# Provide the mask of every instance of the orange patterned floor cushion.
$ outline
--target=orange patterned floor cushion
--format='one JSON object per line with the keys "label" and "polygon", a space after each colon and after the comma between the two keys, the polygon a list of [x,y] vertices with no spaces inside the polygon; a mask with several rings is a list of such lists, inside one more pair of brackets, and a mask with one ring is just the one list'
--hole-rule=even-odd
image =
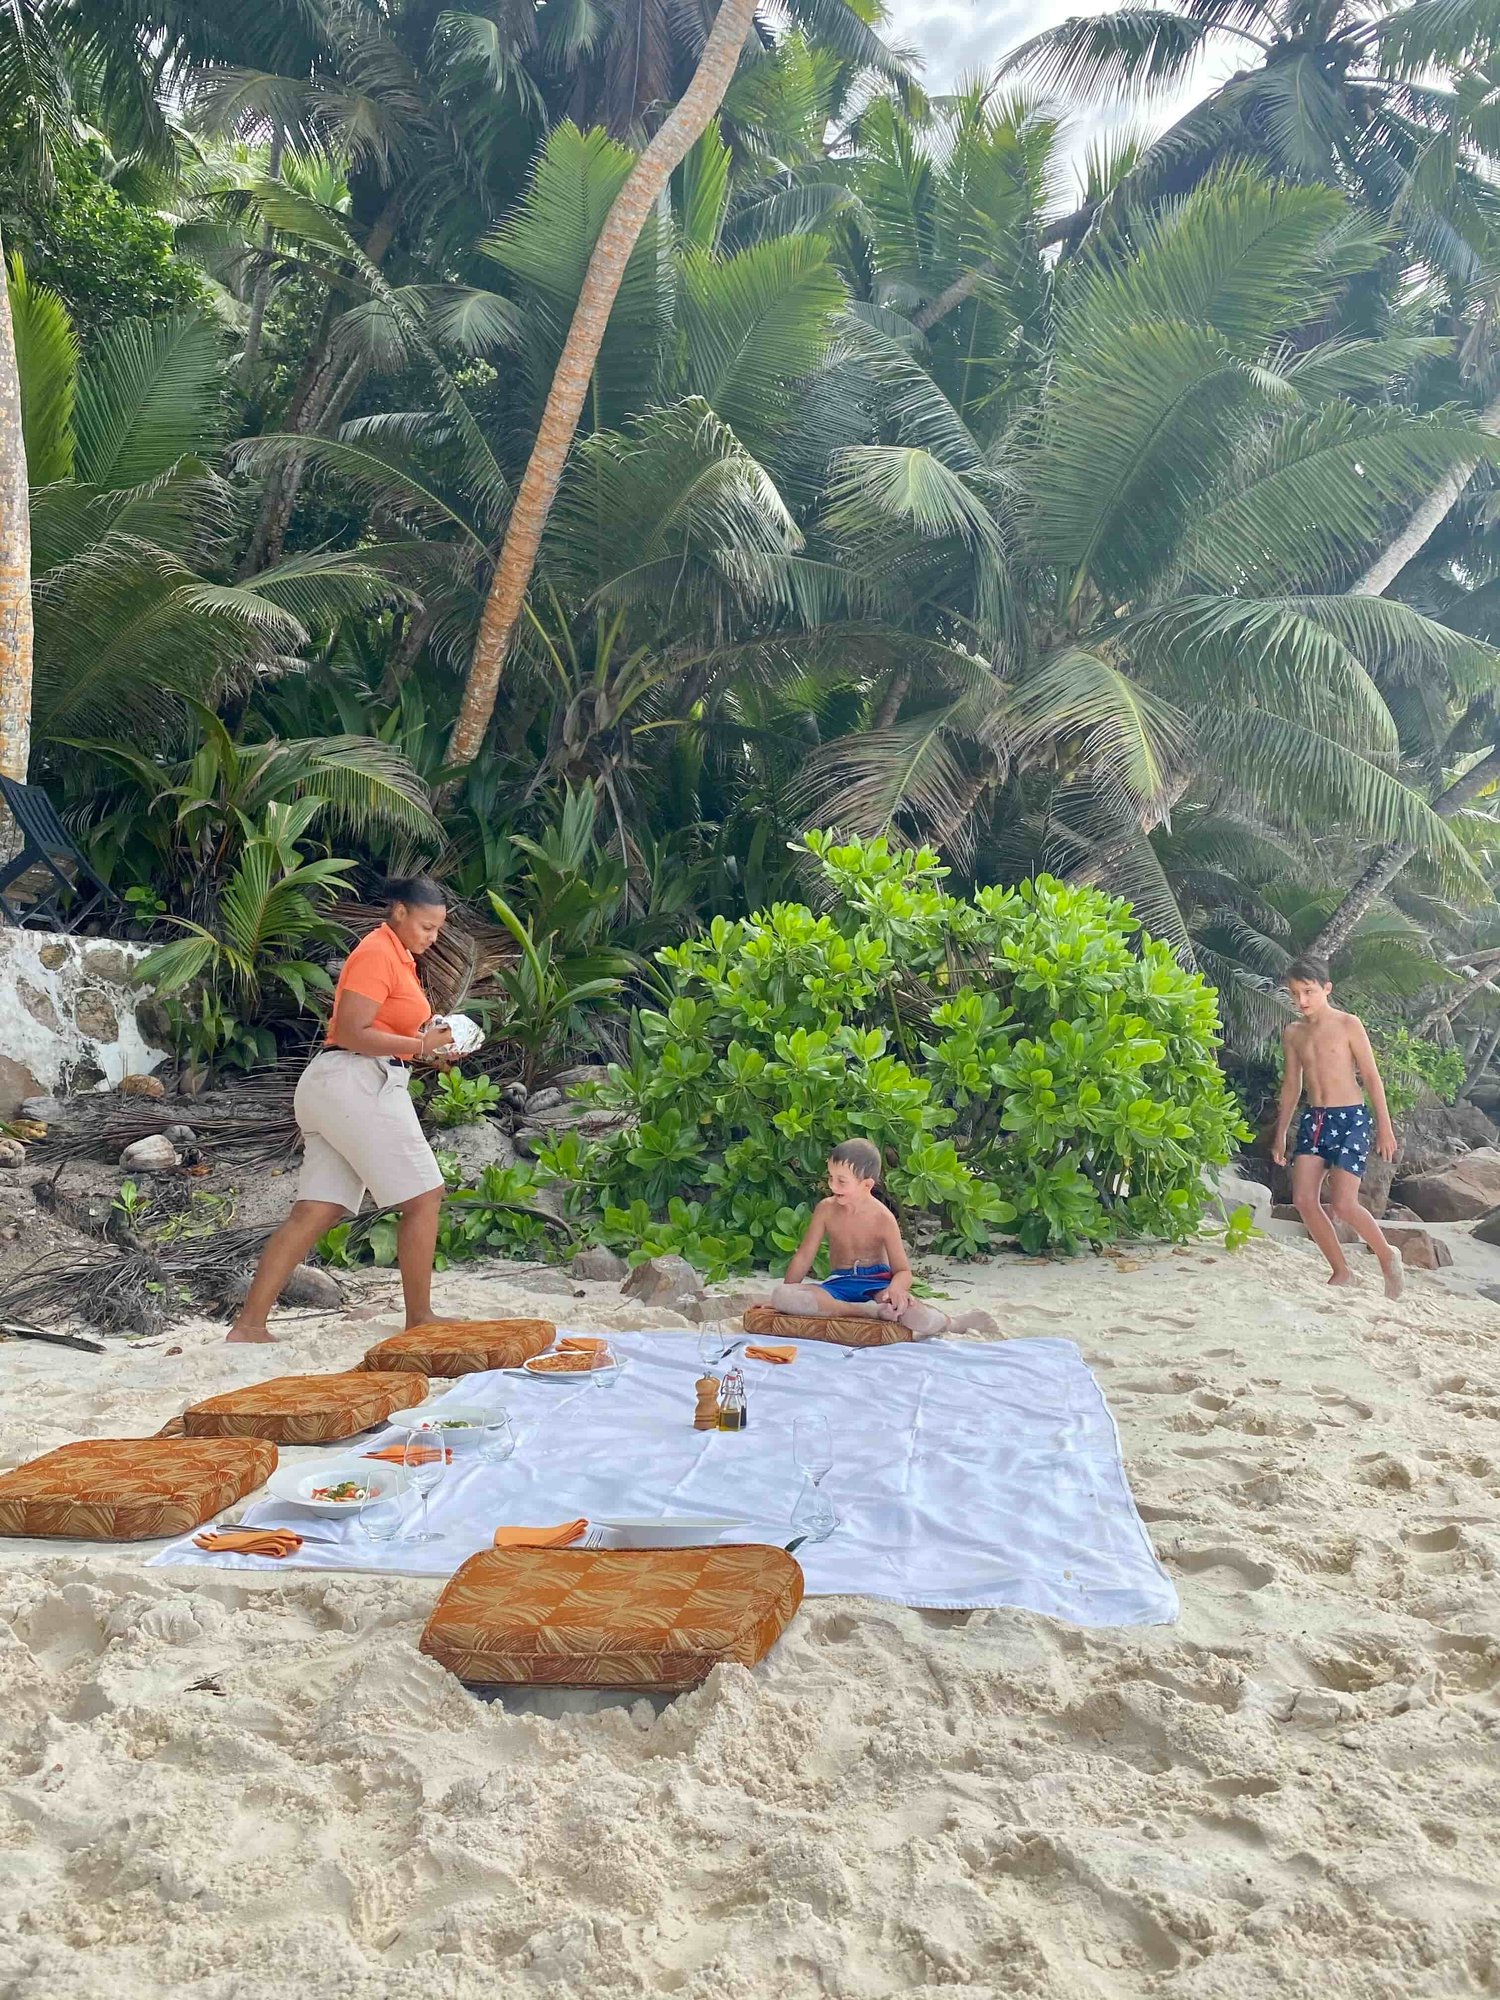
{"label": "orange patterned floor cushion", "polygon": [[188,1408],[183,1417],[184,1432],[189,1437],[229,1436],[263,1438],[283,1445],[314,1445],[348,1438],[384,1422],[392,1412],[421,1402],[427,1394],[427,1377],[409,1371],[376,1373],[356,1370],[333,1374],[283,1376],[216,1395]]}
{"label": "orange patterned floor cushion", "polygon": [[420,1647],[468,1684],[535,1685],[676,1691],[697,1685],[721,1661],[752,1665],[767,1653],[793,1616],[804,1594],[801,1568],[783,1549],[761,1545],[618,1551],[499,1549],[482,1552],[463,1563],[439,1598],[421,1637]]}
{"label": "orange patterned floor cushion", "polygon": [[814,1317],[783,1313],[764,1306],[753,1306],[745,1311],[742,1322],[746,1331],[756,1336],[770,1336],[780,1339],[819,1340],[852,1347],[877,1346],[911,1341],[913,1337],[910,1331],[896,1322],[854,1316],[840,1317]]}
{"label": "orange patterned floor cushion", "polygon": [[263,1484],[277,1465],[276,1446],[257,1438],[88,1440],[64,1446],[0,1476],[0,1535],[128,1541],[184,1534]]}
{"label": "orange patterned floor cushion", "polygon": [[385,1339],[367,1352],[361,1365],[365,1371],[408,1370],[436,1377],[454,1377],[469,1373],[518,1366],[549,1348],[556,1336],[556,1325],[541,1319],[500,1319],[496,1320],[435,1320]]}

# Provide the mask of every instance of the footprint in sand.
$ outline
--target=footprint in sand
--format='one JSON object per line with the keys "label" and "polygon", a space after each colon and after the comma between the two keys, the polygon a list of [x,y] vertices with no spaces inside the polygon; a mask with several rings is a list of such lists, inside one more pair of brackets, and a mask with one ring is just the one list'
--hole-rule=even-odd
{"label": "footprint in sand", "polygon": [[1349,1410],[1355,1417],[1362,1421],[1370,1420],[1375,1413],[1372,1406],[1340,1390],[1314,1384],[1313,1393],[1318,1403],[1326,1408],[1332,1409],[1341,1408]]}
{"label": "footprint in sand", "polygon": [[1275,1573],[1270,1567],[1234,1549],[1223,1547],[1208,1547],[1199,1549],[1179,1549],[1171,1552],[1169,1559],[1179,1570],[1213,1587],[1236,1591],[1259,1591],[1274,1581]]}

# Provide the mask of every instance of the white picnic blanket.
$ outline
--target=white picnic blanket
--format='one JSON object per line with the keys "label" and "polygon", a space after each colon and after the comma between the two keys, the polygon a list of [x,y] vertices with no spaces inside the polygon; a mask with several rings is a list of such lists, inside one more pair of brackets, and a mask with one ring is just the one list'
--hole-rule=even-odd
{"label": "white picnic blanket", "polygon": [[[571,1518],[730,1517],[748,1524],[722,1539],[787,1542],[802,1481],[791,1450],[793,1417],[819,1411],[830,1420],[835,1462],[823,1484],[841,1519],[829,1540],[797,1549],[809,1594],[861,1594],[926,1608],[1018,1607],[1087,1626],[1171,1623],[1179,1615],[1175,1588],[1155,1557],[1128,1487],[1113,1421],[1100,1389],[1071,1341],[1021,1338],[998,1344],[936,1341],[849,1352],[826,1343],[802,1342],[791,1365],[744,1362],[751,1422],[740,1434],[693,1430],[694,1382],[701,1371],[695,1334],[675,1331],[610,1335],[624,1366],[614,1387],[496,1372],[468,1376],[443,1390],[449,1401],[508,1408],[519,1440],[513,1457],[495,1466],[458,1452],[430,1499],[431,1524],[445,1539],[424,1545],[372,1544],[350,1516],[325,1516],[267,1497],[244,1510],[243,1525],[295,1527],[312,1538],[289,1560],[206,1554],[184,1536],[152,1559],[155,1564],[388,1571],[443,1576],[490,1543],[496,1525],[549,1525]],[[392,1430],[335,1449],[345,1457],[404,1435]],[[309,1464],[330,1453],[296,1453]]]}

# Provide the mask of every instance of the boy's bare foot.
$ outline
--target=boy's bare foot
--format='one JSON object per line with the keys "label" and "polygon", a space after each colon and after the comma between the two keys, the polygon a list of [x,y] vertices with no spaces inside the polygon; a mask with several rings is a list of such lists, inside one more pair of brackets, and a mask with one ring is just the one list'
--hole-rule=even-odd
{"label": "boy's bare foot", "polygon": [[226,1343],[276,1344],[277,1337],[272,1335],[266,1327],[242,1327],[234,1326],[226,1336]]}
{"label": "boy's bare foot", "polygon": [[1380,1259],[1383,1273],[1385,1296],[1391,1300],[1400,1299],[1404,1290],[1404,1273],[1403,1262],[1398,1252],[1393,1252],[1388,1259]]}
{"label": "boy's bare foot", "polygon": [[1352,1271],[1347,1268],[1333,1273],[1327,1282],[1330,1287],[1339,1287],[1354,1284],[1354,1277]]}

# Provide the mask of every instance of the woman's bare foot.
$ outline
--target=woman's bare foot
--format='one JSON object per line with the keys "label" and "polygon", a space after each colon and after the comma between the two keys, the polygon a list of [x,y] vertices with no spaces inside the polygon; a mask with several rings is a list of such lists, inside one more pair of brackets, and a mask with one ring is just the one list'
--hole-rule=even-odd
{"label": "woman's bare foot", "polygon": [[277,1338],[264,1326],[252,1326],[242,1327],[236,1324],[226,1336],[226,1343],[276,1344]]}
{"label": "woman's bare foot", "polygon": [[1327,1282],[1329,1286],[1346,1286],[1354,1283],[1353,1273],[1347,1267],[1342,1270],[1333,1273]]}
{"label": "woman's bare foot", "polygon": [[986,1311],[975,1309],[951,1318],[949,1324],[951,1331],[978,1334],[997,1339],[1002,1337],[1002,1330],[995,1317]]}
{"label": "woman's bare foot", "polygon": [[1398,1252],[1392,1252],[1389,1258],[1380,1259],[1383,1274],[1385,1295],[1390,1300],[1400,1299],[1404,1290],[1404,1273],[1403,1262]]}

